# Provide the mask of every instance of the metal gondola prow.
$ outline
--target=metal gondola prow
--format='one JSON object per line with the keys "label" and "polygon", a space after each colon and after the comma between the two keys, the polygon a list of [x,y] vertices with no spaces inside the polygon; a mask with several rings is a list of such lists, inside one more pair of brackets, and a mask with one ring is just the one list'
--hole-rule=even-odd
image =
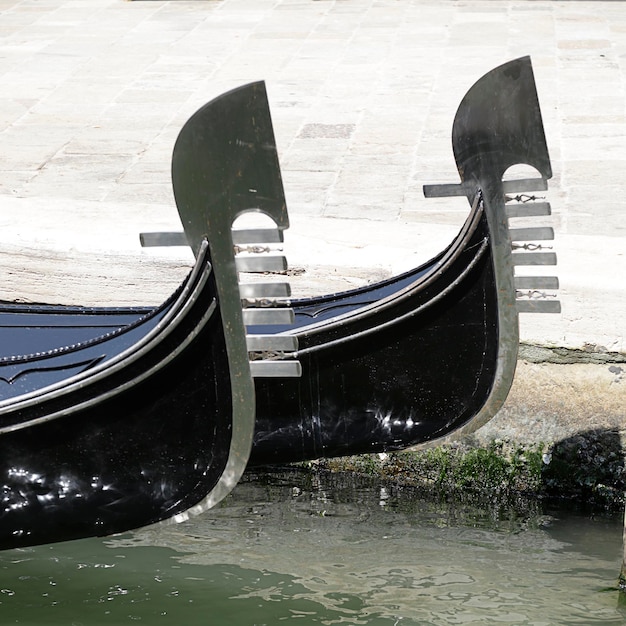
{"label": "metal gondola prow", "polygon": [[[241,329],[249,325],[266,325],[281,324],[293,319],[293,312],[282,298],[289,293],[289,285],[285,283],[239,284],[239,272],[284,272],[287,268],[286,258],[273,254],[269,244],[283,242],[283,231],[290,226],[265,84],[261,81],[234,89],[211,101],[194,114],[183,128],[175,145],[172,163],[172,175],[175,197],[187,241],[194,251],[203,237],[208,238],[219,292],[226,301],[227,323]],[[247,376],[300,376],[300,365],[290,356],[297,348],[293,340],[283,340],[278,351],[276,337],[262,334],[250,338],[242,336],[237,339],[237,348],[233,355],[237,361],[247,360],[241,367]],[[264,214],[273,221],[272,228],[233,229],[234,222],[242,215],[251,212]]]}
{"label": "metal gondola prow", "polygon": [[520,164],[530,165],[538,171],[544,180],[553,177],[530,56],[525,56],[504,64],[487,73],[470,88],[457,109],[452,130],[452,142],[455,159],[462,182],[483,181],[490,179],[502,180],[505,173],[510,167]]}
{"label": "metal gondola prow", "polygon": [[[550,205],[531,192],[545,191],[552,171],[530,57],[525,56],[506,63],[487,73],[470,88],[458,107],[452,130],[452,145],[461,184],[428,185],[423,188],[426,197],[466,195],[471,206],[480,193],[488,223],[495,283],[498,296],[498,317],[499,351],[496,376],[490,397],[476,417],[456,434],[471,432],[492,418],[504,403],[512,383],[516,367],[519,343],[518,312],[560,312],[560,304],[552,292],[559,288],[558,279],[553,276],[515,276],[515,267],[557,264],[554,252],[543,252],[546,247],[542,242],[553,238],[554,234],[550,227],[509,228],[509,218],[550,215]],[[539,177],[503,180],[508,169],[519,165],[530,166],[539,173]]]}
{"label": "metal gondola prow", "polygon": [[[202,239],[208,240],[226,340],[226,348],[230,373],[233,413],[231,453],[235,457],[247,459],[250,452],[255,423],[255,393],[245,329],[232,228],[235,220],[246,212],[259,212],[271,217],[280,236],[289,223],[266,91],[264,82],[256,82],[232,90],[216,98],[198,110],[183,127],[175,144],[172,160],[172,179],[174,196],[187,241],[196,255]],[[230,472],[224,472],[224,496],[241,476],[241,466],[233,464]]]}
{"label": "metal gondola prow", "polygon": [[[553,229],[544,227],[509,228],[509,218],[529,218],[551,214],[550,205],[528,192],[547,190],[547,180],[553,176],[531,61],[528,55],[499,66],[478,80],[467,93],[458,107],[452,130],[452,144],[458,170],[462,181],[461,186],[467,190],[470,203],[477,188],[483,195],[491,233],[498,290],[510,311],[560,313],[560,304],[553,293],[544,292],[558,289],[558,278],[550,276],[515,276],[514,268],[524,266],[556,265],[556,255],[552,252],[544,252],[547,246],[543,242],[554,238]],[[530,166],[539,173],[541,178],[503,181],[506,171],[518,165]],[[508,327],[517,326],[517,316],[503,311],[502,321]],[[516,318],[505,322],[506,315]],[[510,343],[517,344],[519,340],[512,339]]]}

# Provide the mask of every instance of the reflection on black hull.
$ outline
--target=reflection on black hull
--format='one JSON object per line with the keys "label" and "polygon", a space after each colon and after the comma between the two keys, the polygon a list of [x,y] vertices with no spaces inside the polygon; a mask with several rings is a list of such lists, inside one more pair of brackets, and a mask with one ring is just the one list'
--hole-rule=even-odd
{"label": "reflection on black hull", "polygon": [[[254,444],[250,464],[263,464],[404,448],[446,435],[466,423],[480,411],[491,391],[494,380],[498,350],[497,300],[487,224],[481,204],[477,203],[473,217],[457,245],[450,249],[434,270],[398,290],[393,283],[388,284],[383,302],[373,302],[366,314],[347,316],[340,324],[319,322],[319,328],[299,328],[299,357],[303,371],[301,379],[280,380],[256,379],[257,414]],[[295,303],[296,318],[311,314],[315,306]],[[327,309],[330,302],[317,305]]]}
{"label": "reflection on black hull", "polygon": [[[13,547],[124,531],[182,514],[202,501],[216,488],[228,463],[232,430],[231,389],[224,334],[206,244],[191,275],[179,292],[162,307],[139,318],[134,323],[82,341],[21,356],[16,351],[0,360],[0,387],[4,393],[0,408],[0,547]],[[25,307],[6,305],[2,311],[7,331],[9,319],[19,318]],[[68,327],[59,328],[61,336],[67,335]],[[25,325],[17,337],[28,334]]]}

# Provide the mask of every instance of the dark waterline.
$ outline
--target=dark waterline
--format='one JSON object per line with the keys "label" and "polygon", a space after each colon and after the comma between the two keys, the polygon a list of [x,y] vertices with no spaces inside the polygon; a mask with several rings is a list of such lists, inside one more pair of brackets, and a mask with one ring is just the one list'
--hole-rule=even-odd
{"label": "dark waterline", "polygon": [[414,491],[340,476],[293,472],[249,474],[222,506],[187,523],[153,528],[103,540],[88,540],[0,553],[0,616],[2,624],[181,624],[269,625],[293,622],[300,624],[442,625],[453,624],[625,624],[626,612],[618,606],[616,584],[622,557],[622,514],[584,514],[562,508],[543,509],[539,502],[519,502],[511,506],[482,502],[447,503],[418,497]]}

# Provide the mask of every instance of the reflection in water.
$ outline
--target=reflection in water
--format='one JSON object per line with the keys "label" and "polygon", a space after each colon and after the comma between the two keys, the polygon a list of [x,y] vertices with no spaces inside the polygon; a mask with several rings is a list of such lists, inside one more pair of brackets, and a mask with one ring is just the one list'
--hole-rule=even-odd
{"label": "reflection in water", "polygon": [[544,514],[536,503],[525,509],[440,503],[417,498],[415,492],[330,475],[322,477],[301,472],[249,475],[220,507],[182,525],[162,526],[104,540],[89,540],[0,553],[0,615],[3,624],[125,624],[140,620],[146,623],[256,625],[296,621],[300,624],[623,624],[626,617],[617,606],[615,586],[621,562],[621,516],[593,518],[562,512]]}

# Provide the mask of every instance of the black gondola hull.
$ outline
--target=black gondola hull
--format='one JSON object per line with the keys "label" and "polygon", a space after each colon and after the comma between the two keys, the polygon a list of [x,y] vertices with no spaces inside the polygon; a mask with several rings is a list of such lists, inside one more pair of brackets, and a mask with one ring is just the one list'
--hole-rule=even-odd
{"label": "black gondola hull", "polygon": [[282,380],[260,379],[255,380],[257,403],[255,437],[249,465],[286,462],[352,454],[398,450],[444,436],[464,425],[475,416],[489,396],[494,381],[498,351],[497,299],[486,222],[483,217],[472,236],[466,241],[464,250],[445,271],[427,286],[416,288],[389,307],[351,324],[349,319],[338,329],[334,327],[313,337],[301,336],[299,356],[303,371],[302,378]]}
{"label": "black gondola hull", "polygon": [[[203,500],[219,484],[229,459],[232,433],[232,397],[223,326],[209,264],[204,260],[205,269],[199,272],[186,297],[182,295],[165,310],[169,317],[161,330],[146,320],[150,329],[144,341],[127,346],[128,338],[123,331],[65,350],[53,351],[22,360],[23,376],[53,377],[38,393],[6,399],[0,411],[0,549],[121,532],[180,515]],[[87,370],[60,383],[54,382],[55,363],[65,358],[99,363],[92,355],[100,354],[100,370]],[[13,357],[0,364],[14,369],[21,358]],[[144,331],[139,323],[128,333]]]}

